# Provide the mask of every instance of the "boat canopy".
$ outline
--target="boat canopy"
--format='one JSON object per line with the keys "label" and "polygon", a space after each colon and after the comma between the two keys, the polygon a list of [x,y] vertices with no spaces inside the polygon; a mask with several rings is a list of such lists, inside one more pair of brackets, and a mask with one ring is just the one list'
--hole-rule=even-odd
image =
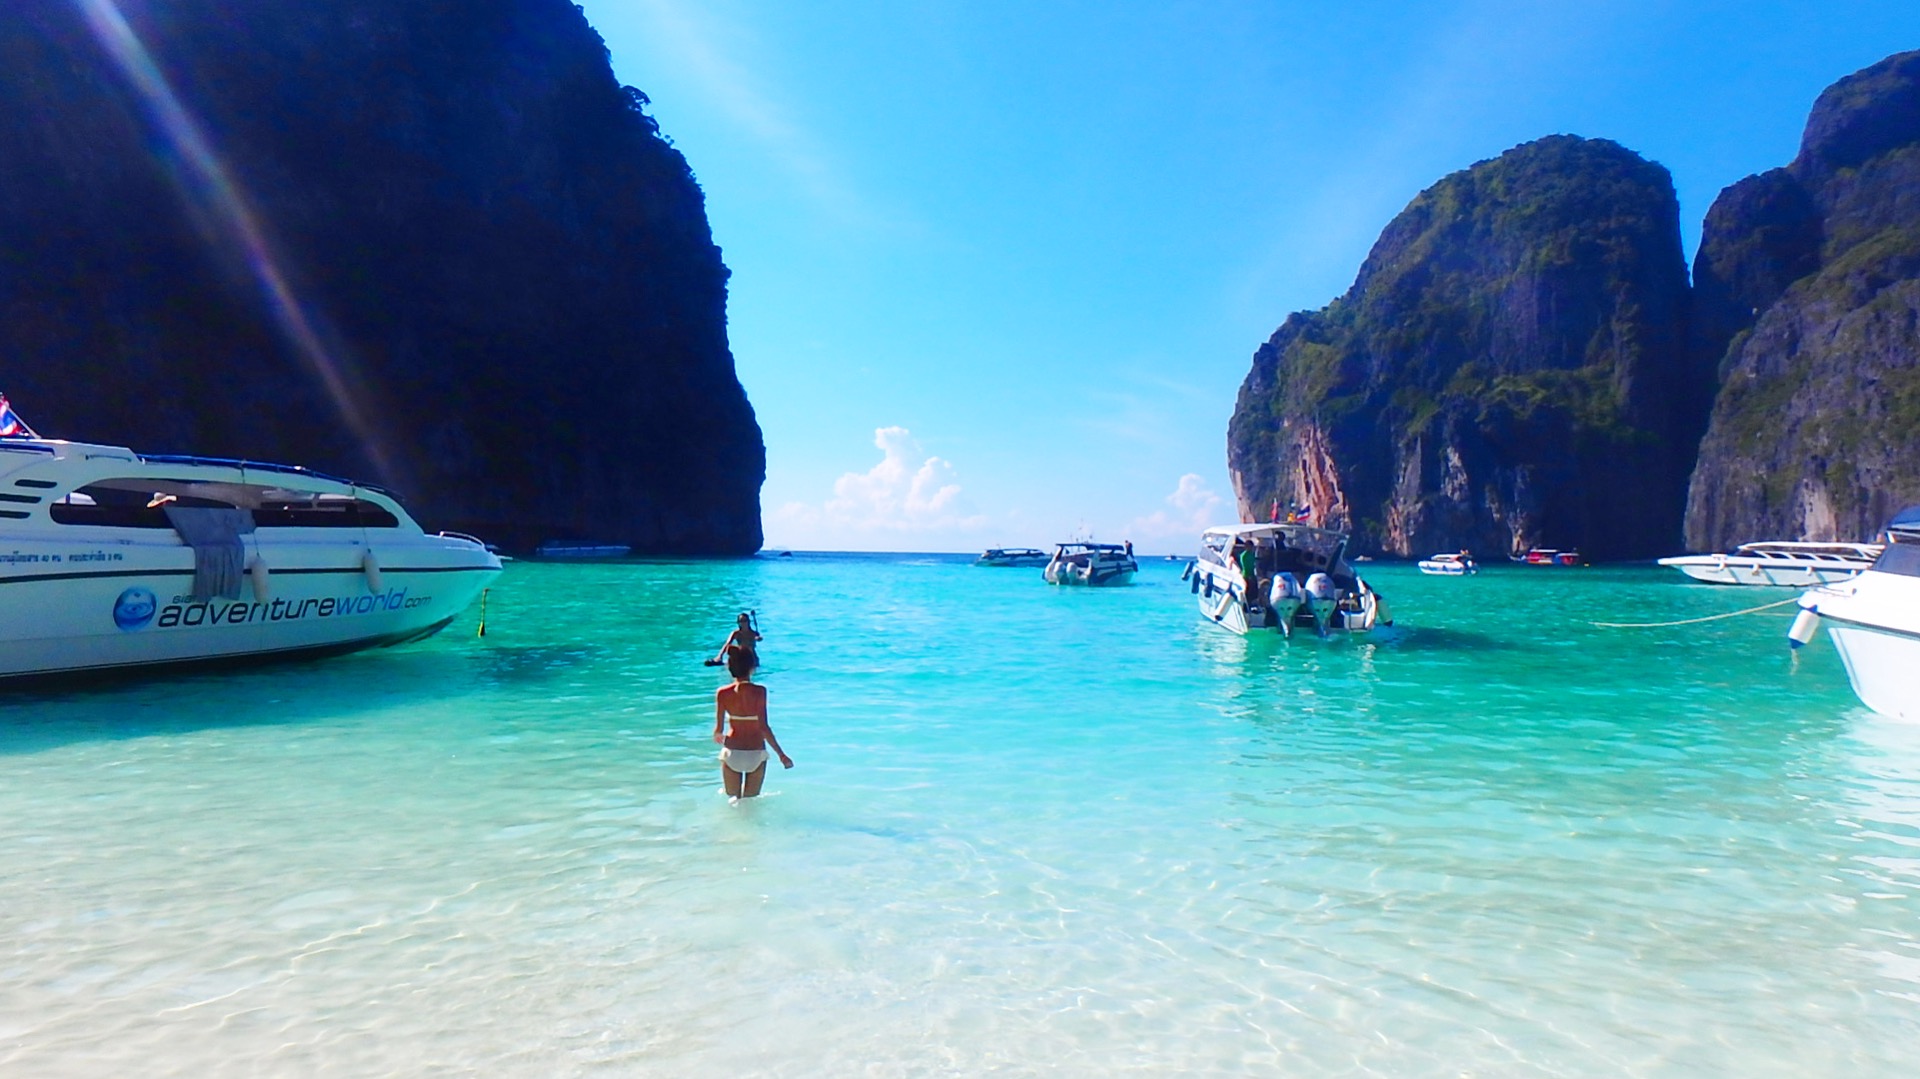
{"label": "boat canopy", "polygon": [[1887,526],[1887,530],[1908,533],[1920,538],[1920,505],[1913,505],[1905,508],[1894,514]]}
{"label": "boat canopy", "polygon": [[1342,532],[1300,523],[1270,523],[1211,527],[1202,534],[1202,545],[1224,559],[1226,552],[1236,543],[1259,547],[1291,548],[1321,556],[1325,565],[1337,565],[1343,560],[1348,536]]}

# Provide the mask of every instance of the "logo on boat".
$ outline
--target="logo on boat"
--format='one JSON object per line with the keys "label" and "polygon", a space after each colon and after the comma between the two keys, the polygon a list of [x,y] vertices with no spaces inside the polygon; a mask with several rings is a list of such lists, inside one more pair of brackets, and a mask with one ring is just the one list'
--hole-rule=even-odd
{"label": "logo on boat", "polygon": [[409,595],[407,587],[388,589],[385,593],[299,599],[284,598],[263,602],[195,600],[187,596],[174,596],[172,601],[158,610],[157,628],[241,625],[357,615],[414,609],[432,603],[432,595]]}
{"label": "logo on boat", "polygon": [[158,606],[156,595],[146,588],[132,587],[123,591],[116,600],[112,613],[115,623],[121,631],[132,632],[144,628],[154,619]]}

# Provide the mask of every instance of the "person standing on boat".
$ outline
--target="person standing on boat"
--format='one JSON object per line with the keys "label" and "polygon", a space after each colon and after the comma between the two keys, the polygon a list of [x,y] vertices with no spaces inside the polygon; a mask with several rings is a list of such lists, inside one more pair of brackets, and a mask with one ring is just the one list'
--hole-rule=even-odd
{"label": "person standing on boat", "polygon": [[713,741],[722,746],[719,756],[724,790],[731,799],[757,797],[761,792],[766,775],[767,747],[771,746],[784,768],[791,769],[794,763],[780,746],[768,720],[768,691],[752,681],[753,667],[752,653],[744,649],[730,646],[727,650],[727,666],[734,681],[716,691]]}
{"label": "person standing on boat", "polygon": [[757,653],[757,643],[763,638],[754,626],[751,612],[741,612],[737,619],[737,627],[728,637],[715,657],[705,661],[705,666],[719,666],[726,662],[731,650],[738,648],[744,650],[750,663],[750,670],[757,669],[758,665]]}

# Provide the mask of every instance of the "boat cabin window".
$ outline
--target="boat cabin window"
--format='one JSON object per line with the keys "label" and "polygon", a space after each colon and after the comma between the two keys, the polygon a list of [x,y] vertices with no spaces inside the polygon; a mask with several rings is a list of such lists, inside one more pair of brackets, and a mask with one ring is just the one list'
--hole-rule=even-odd
{"label": "boat cabin window", "polygon": [[140,477],[97,481],[65,495],[48,506],[53,521],[64,524],[170,529],[164,505],[213,508],[242,508],[251,510],[257,527],[326,527],[389,528],[399,526],[394,514],[375,503],[348,495],[293,490],[267,485]]}
{"label": "boat cabin window", "polygon": [[1872,566],[1873,571],[1899,575],[1920,577],[1920,542],[1907,541],[1890,543]]}

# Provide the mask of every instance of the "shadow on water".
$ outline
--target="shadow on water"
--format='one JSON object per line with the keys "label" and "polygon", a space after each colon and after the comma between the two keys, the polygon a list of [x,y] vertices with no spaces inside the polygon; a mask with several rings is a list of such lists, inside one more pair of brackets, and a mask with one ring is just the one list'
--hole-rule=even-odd
{"label": "shadow on water", "polygon": [[1477,631],[1435,627],[1422,627],[1399,625],[1389,629],[1378,630],[1370,637],[1373,643],[1396,652],[1486,652],[1517,650],[1513,643]]}
{"label": "shadow on water", "polygon": [[444,701],[504,686],[522,687],[560,678],[600,659],[605,650],[591,644],[562,646],[499,646],[379,649],[326,658],[263,660],[242,664],[94,674],[0,688],[0,756],[38,752],[77,742],[144,738],[232,728],[303,725],[374,710]]}

